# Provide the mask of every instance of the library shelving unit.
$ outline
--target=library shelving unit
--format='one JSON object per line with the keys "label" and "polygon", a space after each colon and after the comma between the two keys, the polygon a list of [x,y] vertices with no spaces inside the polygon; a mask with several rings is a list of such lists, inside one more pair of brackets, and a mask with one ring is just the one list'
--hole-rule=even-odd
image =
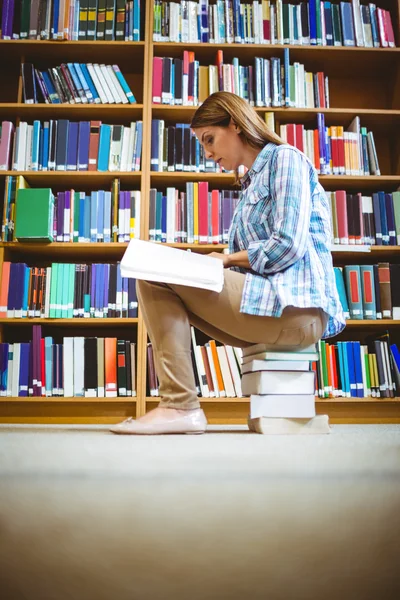
{"label": "library shelving unit", "polygon": [[[256,57],[283,56],[283,45],[227,44],[191,44],[153,42],[153,0],[147,0],[142,5],[142,42],[98,42],[0,41],[1,67],[0,118],[14,121],[51,118],[94,119],[125,124],[137,119],[143,119],[142,169],[137,173],[33,172],[22,173],[31,187],[48,186],[57,191],[73,181],[75,189],[98,189],[119,177],[122,189],[141,189],[141,238],[149,238],[149,191],[152,186],[161,189],[171,185],[183,190],[186,181],[207,180],[214,188],[225,189],[235,184],[233,175],[213,173],[171,173],[150,171],[151,123],[152,118],[164,119],[168,124],[191,121],[195,107],[152,105],[152,68],[154,56],[182,57],[183,50],[193,50],[202,65],[214,63],[217,49],[223,49],[225,61],[237,56],[244,63]],[[357,114],[361,117],[361,124],[373,130],[382,175],[378,177],[321,176],[320,181],[326,190],[343,189],[366,193],[382,190],[390,192],[400,188],[400,36],[400,0],[380,0],[379,7],[390,9],[397,48],[290,46],[291,61],[301,61],[308,70],[325,72],[329,77],[330,109],[258,108],[259,114],[274,111],[277,132],[281,123],[301,123],[314,126],[317,112],[324,112],[326,125],[348,125]],[[22,341],[30,338],[31,326],[40,322],[46,335],[62,338],[67,330],[68,335],[121,335],[137,342],[137,398],[0,398],[0,422],[31,423],[112,423],[128,416],[140,416],[157,405],[158,398],[146,397],[146,351],[147,335],[139,308],[138,319],[51,319],[0,319],[0,341]],[[43,66],[57,64],[68,60],[118,63],[137,99],[137,104],[131,106],[85,105],[25,105],[22,97],[21,64],[24,60]],[[33,264],[49,264],[54,260],[92,262],[120,260],[127,244],[91,244],[53,243],[44,245],[11,243],[0,243],[0,273],[3,260],[28,260]],[[333,423],[379,423],[400,422],[400,398],[383,399],[369,398],[316,399],[317,412],[329,414]],[[245,423],[249,410],[249,398],[200,399],[210,423]],[[400,320],[360,321],[350,320],[338,340],[361,339],[379,329],[389,329],[394,343],[400,343]],[[341,265],[386,260],[400,263],[400,247],[371,247],[370,253],[348,252],[338,249],[333,252],[334,264]],[[226,246],[173,244],[177,247],[203,252],[221,250]],[[3,197],[5,176],[21,173],[0,171],[0,197]]]}

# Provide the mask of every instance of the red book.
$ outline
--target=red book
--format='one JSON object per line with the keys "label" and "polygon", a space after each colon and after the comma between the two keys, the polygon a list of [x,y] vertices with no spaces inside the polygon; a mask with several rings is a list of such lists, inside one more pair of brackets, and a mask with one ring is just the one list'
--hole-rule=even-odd
{"label": "red book", "polygon": [[153,66],[152,89],[152,102],[156,104],[160,104],[162,95],[162,77],[163,59],[160,57],[153,57]]}
{"label": "red book", "polygon": [[219,222],[220,217],[219,196],[219,191],[214,189],[211,193],[211,210],[212,216],[211,214],[212,222],[212,244],[218,244],[220,239]]}
{"label": "red book", "polygon": [[385,31],[388,44],[389,47],[395,47],[395,43],[394,34],[391,18],[390,12],[388,10],[384,10]]}
{"label": "red book", "polygon": [[345,174],[345,154],[343,128],[342,126],[338,126],[337,129],[337,142],[338,158],[339,170],[339,174]]}
{"label": "red book", "polygon": [[198,187],[198,195],[199,217],[199,244],[208,244],[208,226],[209,222],[208,211],[208,182],[199,182]]}
{"label": "red book", "polygon": [[330,128],[331,136],[330,135],[331,143],[331,150],[332,170],[333,174],[339,174],[340,170],[339,167],[338,146],[337,133],[337,129],[335,125]]}
{"label": "red book", "polygon": [[318,129],[314,129],[314,165],[318,173],[320,173],[320,161],[319,140],[319,133]]}
{"label": "red book", "polygon": [[90,124],[89,150],[89,158],[88,171],[97,171],[97,165],[98,153],[99,141],[100,129],[102,122],[100,121],[91,121]]}
{"label": "red book", "polygon": [[286,135],[287,143],[297,148],[296,143],[296,125],[294,124],[287,124],[286,129]]}
{"label": "red book", "polygon": [[304,152],[304,125],[302,124],[296,124],[295,127],[295,139],[296,147],[302,152]]}
{"label": "red book", "polygon": [[324,73],[322,72],[317,72],[317,79],[319,95],[320,103],[319,107],[324,108],[326,108],[325,95],[325,88]]}
{"label": "red book", "polygon": [[3,261],[0,293],[0,318],[7,318],[8,293],[9,285],[10,269],[11,263],[8,261],[4,262]]}

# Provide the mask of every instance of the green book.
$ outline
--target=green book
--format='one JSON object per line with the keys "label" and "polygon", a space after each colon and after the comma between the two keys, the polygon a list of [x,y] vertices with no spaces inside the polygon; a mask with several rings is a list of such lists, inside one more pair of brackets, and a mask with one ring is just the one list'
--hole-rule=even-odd
{"label": "green book", "polygon": [[331,7],[332,11],[333,33],[334,46],[343,46],[341,27],[340,14],[339,4],[332,4]]}
{"label": "green book", "polygon": [[69,318],[73,318],[74,301],[75,291],[75,277],[76,267],[75,263],[70,265],[69,274],[69,291],[68,312],[67,317]]}
{"label": "green book", "polygon": [[79,240],[79,232],[80,210],[80,192],[74,192],[74,216],[73,237],[73,242],[78,242]]}
{"label": "green book", "polygon": [[15,238],[21,242],[25,241],[46,242],[53,242],[54,196],[50,188],[28,188],[18,190],[16,199]]}
{"label": "green book", "polygon": [[57,263],[52,263],[51,268],[51,280],[49,308],[49,318],[56,318],[56,308],[57,286],[57,276],[58,274]]}

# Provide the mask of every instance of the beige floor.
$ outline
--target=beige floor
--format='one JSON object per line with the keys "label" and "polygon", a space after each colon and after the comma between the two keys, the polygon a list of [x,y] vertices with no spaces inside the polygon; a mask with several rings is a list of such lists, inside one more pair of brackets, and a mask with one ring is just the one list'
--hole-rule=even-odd
{"label": "beige floor", "polygon": [[334,426],[331,436],[299,437],[269,437],[248,433],[244,427],[212,427],[205,436],[118,437],[108,433],[103,426],[0,426],[0,595],[1,599],[56,600],[133,600],[268,599],[273,600],[400,599],[400,426],[387,426]]}

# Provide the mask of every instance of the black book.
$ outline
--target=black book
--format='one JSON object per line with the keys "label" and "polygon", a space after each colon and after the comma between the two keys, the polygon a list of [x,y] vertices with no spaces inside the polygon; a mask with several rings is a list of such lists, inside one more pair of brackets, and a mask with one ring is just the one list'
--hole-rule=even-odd
{"label": "black book", "polygon": [[126,367],[126,395],[131,397],[132,395],[132,388],[131,365],[131,352],[130,343],[129,341],[125,341],[125,345]]}
{"label": "black book", "polygon": [[96,39],[97,5],[97,0],[88,0],[88,12],[87,21],[86,40],[92,40],[92,41]]}
{"label": "black book", "polygon": [[167,104],[167,105],[171,104],[172,97],[171,86],[171,82],[172,58],[164,57],[162,60],[162,104]]}
{"label": "black book", "polygon": [[175,86],[174,90],[175,98],[175,105],[182,105],[183,101],[183,92],[182,88],[183,78],[183,60],[178,58],[174,59],[174,72]]}
{"label": "black book", "polygon": [[334,45],[333,34],[333,28],[332,11],[331,4],[324,1],[325,30],[326,28],[326,40],[327,46],[332,46]]}
{"label": "black book", "polygon": [[98,0],[97,18],[97,22],[96,39],[99,40],[104,40],[105,34],[106,11],[106,0]]}
{"label": "black book", "polygon": [[57,136],[56,149],[56,170],[66,171],[67,159],[68,135],[69,121],[65,119],[60,119],[58,122]]}
{"label": "black book", "polygon": [[97,397],[98,377],[97,350],[97,338],[92,337],[90,338],[85,338],[84,343],[84,379],[85,397]]}
{"label": "black book", "polygon": [[394,320],[400,320],[400,264],[390,264],[389,266],[390,274],[392,307],[392,315]]}
{"label": "black book", "polygon": [[190,144],[190,160],[191,168],[190,170],[194,172],[196,171],[196,136],[192,134],[191,133]]}
{"label": "black book", "polygon": [[175,171],[183,171],[183,127],[179,127],[177,126],[175,130],[175,162],[176,160],[175,167]]}
{"label": "black book", "polygon": [[175,171],[175,143],[176,145],[175,126],[169,126],[167,130],[168,141],[167,160],[167,171]]}
{"label": "black book", "polygon": [[125,41],[125,8],[126,0],[117,0],[116,5],[116,16],[115,33],[115,37],[116,41]]}
{"label": "black book", "polygon": [[136,318],[138,315],[138,303],[136,289],[136,280],[132,278],[128,278],[128,318]]}
{"label": "black book", "polygon": [[32,104],[37,103],[36,85],[36,81],[34,69],[33,64],[29,63],[22,63],[21,69],[22,71],[22,75],[24,98],[24,103],[28,104]]}
{"label": "black book", "polygon": [[111,264],[110,267],[109,290],[108,297],[108,314],[107,312],[109,318],[115,318],[116,289],[117,268],[115,264]]}
{"label": "black book", "polygon": [[188,96],[193,101],[189,101],[189,104],[193,104],[194,95],[195,83],[195,62],[193,61],[189,63],[188,84]]}
{"label": "black book", "polygon": [[89,0],[80,0],[79,9],[79,14],[78,37],[78,41],[85,41],[87,36],[88,14]]}
{"label": "black book", "polygon": [[352,195],[353,213],[353,225],[355,238],[359,240],[361,239],[361,223],[360,219],[361,209],[360,202],[361,204],[361,195],[356,194]]}
{"label": "black book", "polygon": [[64,94],[63,91],[61,84],[59,80],[57,72],[55,68],[51,68],[47,70],[47,72],[56,91],[58,97],[60,101],[60,103],[64,103],[68,101]]}
{"label": "black book", "polygon": [[55,68],[58,79],[64,95],[68,103],[73,104],[75,103],[75,100],[73,94],[72,94],[67,82],[64,72],[60,66],[59,66]]}
{"label": "black book", "polygon": [[50,119],[49,124],[49,155],[48,170],[55,170],[56,160],[55,162],[56,152],[57,131],[58,125],[58,121]]}
{"label": "black book", "polygon": [[127,396],[127,384],[126,361],[125,340],[117,340],[117,372],[118,392],[118,396]]}
{"label": "black book", "polygon": [[106,0],[106,10],[105,33],[105,39],[107,42],[115,39],[114,31],[115,33],[115,10],[116,6],[115,4],[115,0]]}
{"label": "black book", "polygon": [[375,299],[376,307],[376,311],[377,319],[381,319],[382,317],[382,309],[380,295],[379,277],[379,273],[378,264],[373,264],[374,280]]}
{"label": "black book", "polygon": [[183,143],[183,171],[191,171],[191,132],[189,126],[185,126],[183,136],[184,134]]}

